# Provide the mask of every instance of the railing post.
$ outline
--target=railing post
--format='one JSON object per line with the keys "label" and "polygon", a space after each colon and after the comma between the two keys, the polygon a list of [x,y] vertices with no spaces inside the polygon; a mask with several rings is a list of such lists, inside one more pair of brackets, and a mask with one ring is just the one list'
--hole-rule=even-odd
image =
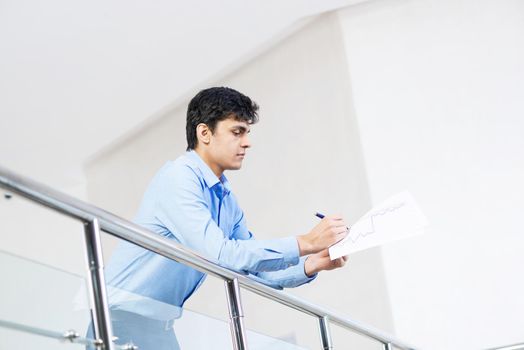
{"label": "railing post", "polygon": [[240,296],[240,289],[237,278],[230,280],[225,280],[225,285],[230,321],[230,327],[234,350],[247,350],[247,342],[245,334],[245,330],[243,320],[244,316]]}
{"label": "railing post", "polygon": [[321,316],[323,317],[319,317],[319,326],[320,336],[322,348],[324,350],[329,350],[333,349],[333,345],[332,343],[329,325],[329,318],[326,316]]}
{"label": "railing post", "polygon": [[393,350],[393,347],[391,343],[383,343],[383,349],[386,350]]}
{"label": "railing post", "polygon": [[93,325],[95,338],[101,340],[105,350],[113,350],[114,346],[112,340],[112,330],[106,288],[104,273],[103,268],[104,268],[100,237],[100,230],[97,218],[89,222],[84,222],[84,233],[88,273],[88,285],[90,296],[92,303],[92,311]]}

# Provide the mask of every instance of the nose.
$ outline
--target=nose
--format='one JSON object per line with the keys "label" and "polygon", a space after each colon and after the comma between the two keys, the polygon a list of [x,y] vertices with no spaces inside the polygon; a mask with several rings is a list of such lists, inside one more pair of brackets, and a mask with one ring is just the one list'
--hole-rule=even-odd
{"label": "nose", "polygon": [[241,145],[242,148],[249,148],[251,147],[251,143],[248,135],[247,133],[243,135]]}

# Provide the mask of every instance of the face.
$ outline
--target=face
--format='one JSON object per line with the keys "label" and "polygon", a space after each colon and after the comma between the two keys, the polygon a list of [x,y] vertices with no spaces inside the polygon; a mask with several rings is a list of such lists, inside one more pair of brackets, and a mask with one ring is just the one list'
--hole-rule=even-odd
{"label": "face", "polygon": [[225,170],[236,170],[240,169],[247,150],[251,145],[249,140],[250,124],[244,121],[239,121],[232,118],[228,118],[217,123],[214,132],[209,134],[209,141],[206,146],[206,155],[204,158],[206,162],[218,177]]}

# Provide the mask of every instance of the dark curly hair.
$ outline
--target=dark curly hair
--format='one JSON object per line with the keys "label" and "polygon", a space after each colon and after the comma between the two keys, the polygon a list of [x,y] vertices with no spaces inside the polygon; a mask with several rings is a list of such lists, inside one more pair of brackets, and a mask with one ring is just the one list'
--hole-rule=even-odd
{"label": "dark curly hair", "polygon": [[252,124],[258,122],[258,105],[248,97],[233,89],[226,87],[213,87],[201,91],[189,102],[187,113],[186,127],[187,149],[188,151],[196,148],[198,140],[196,134],[197,125],[204,122],[213,133],[217,123],[230,117]]}

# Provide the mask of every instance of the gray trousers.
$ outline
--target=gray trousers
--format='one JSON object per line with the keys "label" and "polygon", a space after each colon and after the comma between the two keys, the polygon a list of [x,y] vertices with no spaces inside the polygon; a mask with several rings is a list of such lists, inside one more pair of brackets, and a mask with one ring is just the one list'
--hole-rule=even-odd
{"label": "gray trousers", "polygon": [[[123,345],[127,343],[132,343],[137,346],[139,350],[181,350],[173,329],[173,321],[161,321],[148,318],[134,313],[123,311],[119,311],[111,310],[111,317],[114,336],[118,337],[114,344]],[[87,338],[94,339],[94,334],[92,324],[90,324],[87,334]],[[87,345],[86,350],[96,350],[92,347]]]}

